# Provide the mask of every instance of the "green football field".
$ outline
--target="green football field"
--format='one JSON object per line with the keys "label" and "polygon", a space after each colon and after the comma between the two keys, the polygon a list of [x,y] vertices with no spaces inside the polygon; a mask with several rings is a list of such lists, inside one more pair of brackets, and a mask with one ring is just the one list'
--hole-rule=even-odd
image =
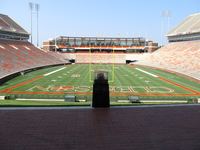
{"label": "green football field", "polygon": [[0,86],[0,95],[8,95],[14,98],[41,99],[63,99],[65,95],[76,95],[78,99],[82,100],[83,99],[90,101],[91,99],[94,74],[97,71],[104,71],[108,72],[108,77],[110,89],[110,94],[112,102],[113,101],[121,99],[126,99],[130,96],[137,96],[141,99],[181,99],[185,99],[197,97],[200,97],[200,84],[196,82],[186,78],[167,72],[155,69],[132,65],[92,64],[76,64],[72,65],[69,65],[47,68],[28,73],[24,75],[19,76],[5,83],[4,85]]}

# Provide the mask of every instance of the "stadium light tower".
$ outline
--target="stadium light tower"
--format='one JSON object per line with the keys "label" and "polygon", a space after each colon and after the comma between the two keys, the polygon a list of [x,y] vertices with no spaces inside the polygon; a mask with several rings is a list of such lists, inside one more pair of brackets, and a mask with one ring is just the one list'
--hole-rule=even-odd
{"label": "stadium light tower", "polygon": [[37,46],[39,46],[39,21],[38,23],[39,17],[39,13],[40,5],[38,4],[34,4],[36,3],[29,2],[29,6],[31,14],[31,43],[33,43],[33,34],[32,36],[33,32],[33,14],[36,14],[37,16]]}
{"label": "stadium light tower", "polygon": [[39,25],[38,21],[39,17],[39,13],[40,5],[39,4],[35,4],[35,6],[37,17],[37,48],[39,45]]}
{"label": "stadium light tower", "polygon": [[57,45],[57,37],[55,35],[55,50],[53,51],[57,52],[57,47],[56,49]]}
{"label": "stadium light tower", "polygon": [[[161,24],[161,33],[162,45],[163,43],[163,39],[164,35],[162,34],[166,34],[166,31],[167,33],[170,29],[170,25],[171,13],[169,10],[166,10],[162,12],[161,17],[163,18]],[[167,30],[165,24],[166,22],[166,18],[167,20]]]}
{"label": "stadium light tower", "polygon": [[31,44],[32,42],[32,18],[33,10],[34,6],[32,2],[29,2],[29,6],[31,15],[30,14],[31,18]]}
{"label": "stadium light tower", "polygon": [[162,16],[165,18],[167,18],[167,29],[169,32],[170,26],[170,24],[171,12],[168,10],[164,11],[163,10]]}

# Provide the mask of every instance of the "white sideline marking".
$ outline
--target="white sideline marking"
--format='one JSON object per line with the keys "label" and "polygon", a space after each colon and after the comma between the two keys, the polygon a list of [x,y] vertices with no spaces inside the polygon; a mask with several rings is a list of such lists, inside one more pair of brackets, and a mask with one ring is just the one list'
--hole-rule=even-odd
{"label": "white sideline marking", "polygon": [[138,68],[134,68],[137,70],[147,74],[156,78],[158,78],[158,76],[148,72]]}
{"label": "white sideline marking", "polygon": [[62,101],[63,103],[64,99],[26,99],[20,98],[22,99],[19,98],[15,100],[22,101],[54,101],[52,102],[57,101]]}
{"label": "white sideline marking", "polygon": [[43,75],[44,76],[48,76],[52,74],[62,70],[66,68],[64,67],[62,68],[61,68],[57,70],[53,71]]}
{"label": "white sideline marking", "polygon": [[142,100],[139,102],[148,103],[186,103],[189,101],[185,100]]}

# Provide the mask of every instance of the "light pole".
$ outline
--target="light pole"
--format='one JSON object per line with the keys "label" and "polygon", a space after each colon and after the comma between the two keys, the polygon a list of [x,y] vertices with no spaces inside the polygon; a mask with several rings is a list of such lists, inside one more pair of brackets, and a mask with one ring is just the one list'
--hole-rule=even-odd
{"label": "light pole", "polygon": [[39,13],[40,5],[38,4],[34,4],[36,3],[29,2],[29,6],[31,14],[31,43],[33,43],[33,15],[36,14],[37,18],[37,48],[39,45]]}
{"label": "light pole", "polygon": [[[161,22],[161,40],[162,38],[161,42],[162,40],[162,46],[163,44],[163,39],[164,35],[162,35],[167,33],[165,32],[169,32],[170,28],[170,24],[171,12],[168,10],[166,10],[162,12],[161,17],[163,18]],[[167,30],[165,25],[166,21],[166,18],[167,20]]]}
{"label": "light pole", "polygon": [[39,25],[38,21],[39,17],[39,8],[40,8],[39,4],[35,4],[36,13],[37,17],[37,48],[39,45]]}
{"label": "light pole", "polygon": [[32,20],[33,8],[34,6],[32,2],[29,2],[29,6],[31,14],[31,44],[32,42]]}
{"label": "light pole", "polygon": [[57,45],[57,37],[55,37],[55,50],[53,51],[57,52],[57,47],[56,49]]}

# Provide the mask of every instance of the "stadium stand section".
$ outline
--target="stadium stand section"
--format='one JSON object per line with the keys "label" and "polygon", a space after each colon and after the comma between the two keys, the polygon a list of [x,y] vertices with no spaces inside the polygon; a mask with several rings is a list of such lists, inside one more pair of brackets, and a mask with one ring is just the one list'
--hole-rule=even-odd
{"label": "stadium stand section", "polygon": [[51,56],[56,58],[63,62],[63,61],[68,62],[70,60],[70,56],[68,59],[68,57],[64,57],[66,56],[58,52],[54,52],[50,51],[46,52],[45,50],[45,53],[49,54],[47,55],[51,55]]}
{"label": "stadium stand section", "polygon": [[116,54],[108,53],[110,54],[104,53],[78,53],[80,54],[76,54],[76,63],[108,63],[106,64],[111,63],[120,64],[124,64],[126,63],[126,59],[125,54]]}
{"label": "stadium stand section", "polygon": [[169,44],[161,48],[157,51],[144,58],[144,59],[136,63],[137,64],[156,67],[165,69],[184,74],[192,77],[198,79],[200,79],[200,62],[199,64],[200,52],[200,14],[194,14],[188,17],[188,18],[175,28],[171,31],[169,32],[167,36],[169,41]]}
{"label": "stadium stand section", "polygon": [[[62,60],[68,61],[69,60],[75,60],[76,63],[109,63],[124,64],[128,60],[132,62],[134,62],[139,61],[144,59],[144,58],[149,56],[149,53],[115,53],[115,51],[113,55],[113,53],[90,53],[84,52],[80,53],[63,53],[50,51],[46,51],[46,53],[47,53],[58,58]],[[100,60],[100,56],[103,59],[101,60]],[[98,55],[99,57],[97,57]]]}
{"label": "stadium stand section", "polygon": [[54,55],[50,55],[47,53],[38,48],[37,48],[32,44],[27,41],[29,37],[29,34],[21,27],[10,18],[8,16],[0,14],[0,79],[5,77],[22,71],[29,70],[35,68],[47,66],[52,65],[64,64],[66,61],[59,59],[58,58],[58,57]]}
{"label": "stadium stand section", "polygon": [[180,24],[169,32],[167,35],[169,42],[183,41],[194,40],[199,40],[200,38],[200,13],[195,13],[197,14],[193,14],[188,17]]}
{"label": "stadium stand section", "polygon": [[137,61],[140,60],[142,55],[146,53],[151,53],[157,50],[158,48],[158,43],[148,40],[148,41],[144,38],[139,37],[131,38],[108,37],[72,37],[60,36],[53,39],[43,42],[43,50],[49,53],[53,54],[55,54],[50,52],[54,52],[58,53],[54,55],[56,55],[60,53],[65,60],[74,60],[74,62],[79,63],[109,63],[124,64],[127,62]]}

